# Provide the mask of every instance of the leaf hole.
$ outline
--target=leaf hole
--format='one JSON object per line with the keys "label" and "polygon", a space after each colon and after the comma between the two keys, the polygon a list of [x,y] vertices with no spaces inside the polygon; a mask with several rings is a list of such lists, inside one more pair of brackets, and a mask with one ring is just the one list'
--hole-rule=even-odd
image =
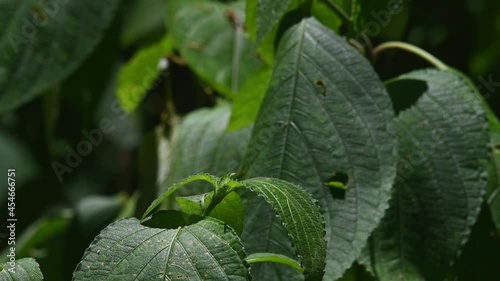
{"label": "leaf hole", "polygon": [[337,172],[332,173],[334,174],[329,178],[325,184],[328,187],[333,198],[338,199],[345,199],[346,192],[348,187],[349,179],[349,175],[345,174],[347,173],[337,171]]}
{"label": "leaf hole", "polygon": [[320,80],[315,80],[314,83],[315,87],[317,88],[319,92],[322,96],[326,96],[327,88],[326,89],[326,84],[324,80],[318,79]]}
{"label": "leaf hole", "polygon": [[395,80],[387,83],[386,86],[392,102],[395,113],[398,114],[414,105],[421,96],[428,90],[428,84],[424,81],[413,79],[403,79],[401,80]]}

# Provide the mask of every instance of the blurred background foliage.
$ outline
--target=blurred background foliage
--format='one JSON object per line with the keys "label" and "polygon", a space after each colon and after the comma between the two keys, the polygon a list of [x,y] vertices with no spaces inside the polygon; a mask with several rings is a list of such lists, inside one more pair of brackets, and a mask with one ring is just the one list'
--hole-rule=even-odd
{"label": "blurred background foliage", "polygon": [[[226,61],[205,62],[190,51],[202,46],[186,46],[172,41],[171,34],[178,40],[191,35],[175,31],[176,25],[189,24],[205,17],[209,20],[214,15],[201,12],[176,23],[172,11],[167,11],[168,0],[122,0],[114,16],[98,44],[79,66],[61,82],[53,85],[35,98],[14,109],[0,113],[0,172],[14,166],[17,170],[18,257],[31,256],[38,260],[47,281],[70,280],[72,272],[87,247],[100,230],[116,218],[141,214],[164,182],[172,183],[178,179],[201,170],[218,174],[237,170],[250,132],[248,119],[237,115],[254,116],[251,94],[263,96],[269,76],[272,59],[272,37],[280,34],[281,26],[270,31],[272,36],[264,39],[257,58],[242,58],[254,67],[248,75],[243,72],[241,81],[211,80],[210,75],[227,67]],[[381,18],[381,11],[386,10],[388,1],[366,1],[361,11],[348,11],[365,33],[370,34],[377,25],[381,30],[368,38],[373,45],[392,40],[400,40],[419,46],[433,54],[445,63],[466,73],[476,84],[490,106],[498,115],[500,111],[500,2],[495,0],[401,1],[402,8],[388,18]],[[493,280],[489,273],[498,261],[499,243],[498,233],[491,223],[490,213],[484,211],[465,250],[470,260],[458,260],[456,272],[450,274],[450,280]],[[60,182],[53,166],[55,161],[66,165],[69,149],[76,150],[79,143],[87,138],[82,131],[91,132],[100,126],[103,119],[109,120],[115,130],[103,136],[102,143],[93,147],[90,155],[81,157],[81,163],[63,174]],[[382,80],[386,80],[408,71],[429,66],[415,55],[397,51],[385,53],[373,63]],[[345,35],[353,32],[320,1],[315,1],[314,15],[330,27]],[[243,22],[225,21],[206,28],[207,36],[227,40],[234,38],[216,37],[230,24],[236,24],[242,36],[236,38],[246,48],[255,48],[244,33]],[[199,108],[215,106],[218,100],[232,96],[236,92],[249,92],[234,101],[233,115],[223,101],[215,110],[204,109],[188,116],[179,128],[180,120]],[[344,280],[371,280],[355,265],[346,275]],[[129,106],[125,101],[132,88],[145,84]],[[6,210],[6,192],[1,191],[0,202],[2,210]],[[2,229],[0,233],[0,251],[5,250],[6,240]],[[245,3],[238,1],[233,5],[242,11]],[[226,149],[219,150],[213,145],[221,141]],[[345,7],[350,7],[350,1],[338,1]],[[6,221],[6,212],[2,211],[0,221]],[[230,18],[225,9],[219,16]],[[285,18],[293,19],[293,8]],[[6,182],[2,181],[0,190],[6,190]],[[355,32],[354,38],[365,43]],[[465,265],[474,272],[464,272]],[[202,63],[212,64],[204,70]],[[490,251],[477,251],[486,246]],[[175,159],[185,159],[174,164]]]}

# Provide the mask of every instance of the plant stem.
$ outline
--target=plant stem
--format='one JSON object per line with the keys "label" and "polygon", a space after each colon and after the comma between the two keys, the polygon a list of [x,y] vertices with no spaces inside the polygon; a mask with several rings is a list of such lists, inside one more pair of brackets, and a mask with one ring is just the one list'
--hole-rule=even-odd
{"label": "plant stem", "polygon": [[433,65],[437,68],[441,70],[447,70],[450,68],[441,61],[426,51],[416,46],[402,42],[392,41],[390,42],[383,43],[373,49],[372,53],[374,58],[377,58],[383,51],[391,49],[399,49],[407,51],[416,55],[427,61]]}

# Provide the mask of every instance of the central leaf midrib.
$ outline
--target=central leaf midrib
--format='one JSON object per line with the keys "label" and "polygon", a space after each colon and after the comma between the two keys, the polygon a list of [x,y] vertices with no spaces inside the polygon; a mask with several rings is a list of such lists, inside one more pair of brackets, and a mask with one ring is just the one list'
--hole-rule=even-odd
{"label": "central leaf midrib", "polygon": [[292,111],[295,99],[297,93],[298,75],[300,71],[300,64],[306,28],[306,24],[303,20],[299,27],[300,37],[296,47],[297,49],[296,62],[293,74],[293,87],[290,104],[288,108],[287,116],[287,123],[285,127],[285,131],[283,143],[283,146],[280,157],[281,155],[279,166],[278,175],[277,177],[281,179],[283,170],[283,165],[285,154],[286,149],[288,145],[288,136]]}

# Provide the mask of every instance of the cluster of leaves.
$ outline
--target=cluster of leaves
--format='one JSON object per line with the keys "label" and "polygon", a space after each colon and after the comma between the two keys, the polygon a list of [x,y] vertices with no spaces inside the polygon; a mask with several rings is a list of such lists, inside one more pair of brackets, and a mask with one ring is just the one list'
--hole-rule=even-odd
{"label": "cluster of leaves", "polygon": [[[91,243],[73,274],[73,280],[293,280],[359,280],[359,264],[374,278],[381,280],[442,280],[446,278],[471,279],[459,266],[479,255],[476,247],[465,246],[468,241],[479,243],[485,230],[488,236],[493,222],[500,231],[500,151],[500,123],[469,79],[421,50],[405,47],[432,62],[439,69],[425,69],[404,74],[383,83],[373,68],[373,60],[385,47],[373,48],[367,34],[367,20],[373,11],[396,10],[409,4],[404,1],[295,0],[273,1],[268,0],[226,1],[204,0],[168,0],[166,7],[167,31],[153,43],[139,48],[117,75],[116,93],[121,106],[129,115],[137,111],[148,92],[161,77],[167,79],[167,84],[175,83],[174,78],[163,75],[172,67],[184,66],[195,74],[197,85],[218,98],[214,107],[191,112],[178,124],[175,105],[177,93],[167,89],[167,113],[159,134],[154,134],[154,157],[145,161],[159,162],[157,179],[143,171],[150,182],[156,180],[166,187],[144,212],[141,219],[120,219],[107,226]],[[111,23],[118,1],[56,1],[57,11],[24,1],[5,1],[0,14],[13,24],[1,26],[0,51],[0,112],[7,112],[44,92],[62,81],[87,58]],[[25,251],[41,239],[69,228],[68,213],[39,222],[20,244]],[[34,259],[18,260],[18,274],[10,275],[7,263],[0,267],[1,280],[43,280],[41,272]],[[154,195],[130,197],[119,215],[116,202],[106,205],[113,210],[102,222],[141,213],[141,200],[154,199]],[[27,27],[24,18],[34,13],[46,23],[41,27],[34,23]],[[122,39],[125,45],[130,44],[136,30],[129,29]],[[77,222],[86,222],[86,217],[76,209]],[[394,16],[393,28],[397,34],[401,21]],[[79,35],[78,40],[69,40],[69,31]],[[18,32],[33,30],[32,37]],[[92,209],[93,200],[84,209]]]}

